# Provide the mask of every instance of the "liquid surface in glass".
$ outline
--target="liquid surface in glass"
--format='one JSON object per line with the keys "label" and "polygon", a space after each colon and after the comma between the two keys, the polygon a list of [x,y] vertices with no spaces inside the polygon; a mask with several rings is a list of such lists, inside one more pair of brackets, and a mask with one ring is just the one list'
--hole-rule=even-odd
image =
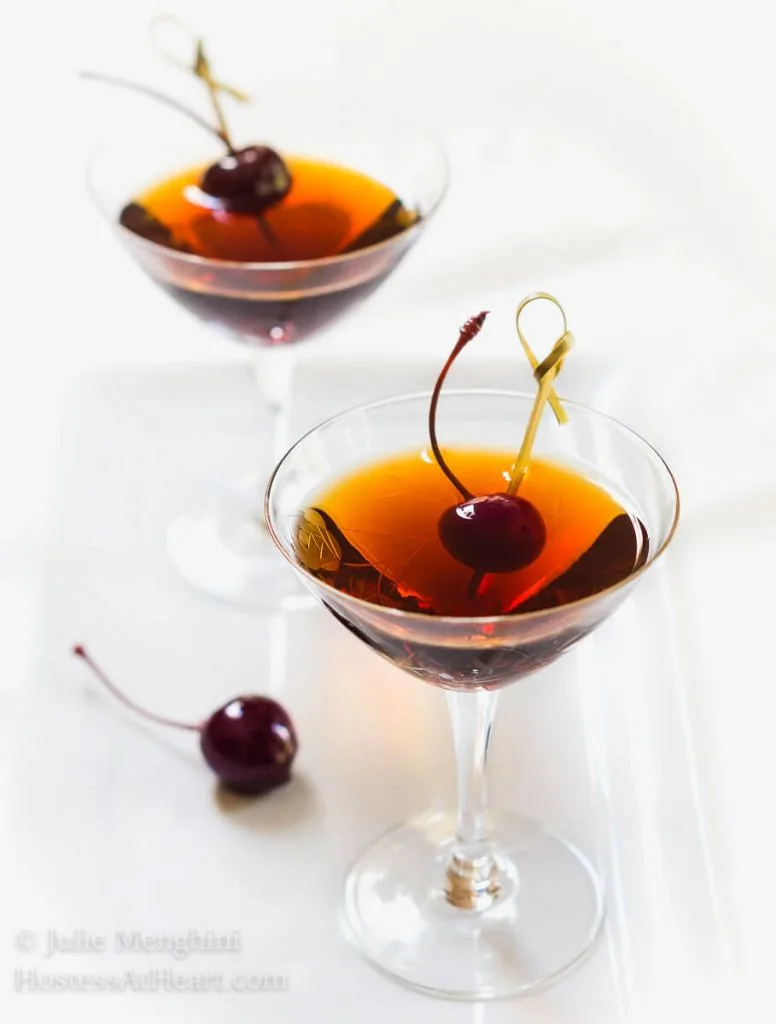
{"label": "liquid surface in glass", "polygon": [[388,187],[358,171],[330,163],[299,157],[290,157],[285,159],[292,178],[291,190],[284,199],[260,214],[226,212],[219,201],[205,195],[198,186],[206,167],[189,168],[156,184],[133,199],[123,210],[119,221],[131,231],[174,249],[214,260],[275,263],[327,258],[371,245],[400,233],[417,220]]}
{"label": "liquid surface in glass", "polygon": [[[510,573],[488,573],[475,581],[475,573],[452,557],[439,540],[438,523],[443,511],[462,500],[427,449],[395,456],[361,469],[341,479],[310,504],[319,517],[307,525],[323,556],[312,560],[296,546],[306,569],[341,591],[376,604],[430,615],[479,616],[511,614],[557,607],[601,591],[626,578],[647,560],[648,540],[644,525],[598,484],[560,463],[539,459],[532,461],[518,492],[537,507],[546,525],[547,541],[539,557],[528,566]],[[454,472],[476,496],[505,491],[515,453],[445,449],[445,457]]]}

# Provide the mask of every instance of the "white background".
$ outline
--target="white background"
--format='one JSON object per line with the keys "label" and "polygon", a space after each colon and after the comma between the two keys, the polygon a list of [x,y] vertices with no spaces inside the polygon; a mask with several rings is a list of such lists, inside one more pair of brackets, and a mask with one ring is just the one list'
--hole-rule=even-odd
{"label": "white background", "polygon": [[[509,351],[511,309],[524,293],[541,286],[562,296],[580,344],[643,368],[645,393],[652,396],[650,423],[641,423],[676,465],[685,498],[687,549],[696,553],[697,699],[704,705],[702,742],[718,787],[717,845],[735,914],[744,970],[754,973],[765,960],[773,908],[773,850],[768,841],[774,809],[772,613],[773,524],[776,513],[774,299],[776,203],[773,104],[776,84],[768,6],[748,0],[730,4],[659,0],[637,5],[605,0],[514,2],[503,0],[299,0],[285,4],[192,1],[165,6],[206,35],[215,67],[237,83],[327,82],[415,110],[437,128],[451,152],[454,185],[447,206],[418,250],[378,296],[319,346],[341,354],[399,337],[399,350],[442,351],[462,318],[489,304],[504,330],[493,351]],[[187,320],[132,267],[90,207],[83,186],[84,163],[117,100],[75,80],[79,67],[131,74],[188,97],[188,85],[148,53],[147,20],[162,9],[147,0],[13,5],[2,50],[2,367],[0,371],[0,548],[0,731],[13,728],[13,698],[23,683],[33,629],[37,558],[51,511],[47,499],[61,397],[69,379],[92,366],[107,362],[241,359],[241,354]]]}

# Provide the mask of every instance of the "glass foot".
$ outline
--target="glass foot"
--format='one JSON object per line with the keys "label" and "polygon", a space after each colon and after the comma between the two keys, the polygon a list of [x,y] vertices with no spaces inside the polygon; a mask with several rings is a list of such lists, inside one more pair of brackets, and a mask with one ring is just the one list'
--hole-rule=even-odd
{"label": "glass foot", "polygon": [[581,962],[593,948],[605,916],[602,885],[592,865],[570,842],[546,830],[539,822],[502,813],[489,815],[489,835],[501,869],[501,890],[486,910],[464,910],[450,905],[444,891],[447,865],[452,852],[455,817],[449,813],[424,814],[384,834],[362,854],[347,876],[343,908],[344,925],[349,937],[374,966],[407,986],[436,996],[462,1000],[483,1000],[528,995],[559,980]]}
{"label": "glass foot", "polygon": [[188,583],[211,596],[242,608],[266,611],[288,610],[310,606],[314,601],[272,542],[261,515],[254,510],[261,507],[255,496],[261,492],[258,487],[249,487],[225,500],[218,506],[191,517],[178,517],[167,529],[167,550],[176,569]]}

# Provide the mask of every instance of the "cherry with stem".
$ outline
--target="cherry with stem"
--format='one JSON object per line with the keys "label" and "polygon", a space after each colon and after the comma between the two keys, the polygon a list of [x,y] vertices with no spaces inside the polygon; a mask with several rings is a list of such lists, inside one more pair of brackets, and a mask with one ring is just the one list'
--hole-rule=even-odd
{"label": "cherry with stem", "polygon": [[523,301],[518,308],[516,321],[518,334],[534,371],[539,388],[519,452],[513,465],[506,493],[475,496],[456,476],[447,464],[439,446],[436,431],[437,408],[442,387],[451,367],[463,349],[480,331],[487,315],[485,311],[467,321],[461,330],[458,340],[438,377],[429,406],[429,432],[432,451],[440,468],[463,497],[463,501],[445,510],[439,518],[438,531],[441,542],[451,556],[474,571],[468,591],[471,601],[478,595],[484,576],[489,573],[509,573],[525,567],[535,561],[544,549],[547,535],[545,523],[537,508],[529,501],[516,493],[524,477],[544,406],[549,400],[560,422],[566,419],[554,392],[553,383],[573,342],[573,336],[567,331],[564,313],[564,333],[545,360],[537,362],[520,329],[519,318],[526,305],[538,298],[548,298],[560,308],[556,300],[545,293],[536,293]]}
{"label": "cherry with stem", "polygon": [[184,722],[157,714],[139,705],[124,693],[91,657],[83,644],[73,646],[72,653],[85,662],[102,685],[118,700],[135,713],[156,724],[199,734],[201,752],[206,762],[226,788],[245,795],[261,795],[289,781],[293,762],[298,750],[298,741],[292,720],[283,707],[272,699],[258,695],[243,696],[232,699],[200,723]]}
{"label": "cherry with stem", "polygon": [[262,214],[268,208],[286,197],[291,187],[291,176],[282,158],[273,150],[265,146],[249,146],[239,150],[234,148],[220,101],[219,92],[226,91],[238,96],[236,91],[214,80],[202,39],[197,39],[192,71],[206,86],[218,127],[218,133],[228,150],[227,156],[208,169],[203,176],[201,186],[206,193],[222,200],[234,212],[255,213],[260,228],[269,244],[277,246],[277,239]]}
{"label": "cherry with stem", "polygon": [[215,127],[182,103],[155,90],[123,78],[91,72],[81,73],[83,78],[125,88],[145,95],[174,109],[220,140],[227,150],[226,155],[206,169],[200,181],[200,187],[205,194],[218,201],[226,212],[254,215],[259,227],[270,245],[277,246],[278,239],[267,223],[263,214],[284,199],[290,190],[292,182],[290,171],[281,157],[276,151],[265,145],[250,145],[237,150],[233,145],[219,97],[220,92],[228,92],[243,101],[248,100],[243,94],[215,80],[201,40],[197,39],[195,57],[192,66],[183,65],[205,83],[213,110],[216,123]]}

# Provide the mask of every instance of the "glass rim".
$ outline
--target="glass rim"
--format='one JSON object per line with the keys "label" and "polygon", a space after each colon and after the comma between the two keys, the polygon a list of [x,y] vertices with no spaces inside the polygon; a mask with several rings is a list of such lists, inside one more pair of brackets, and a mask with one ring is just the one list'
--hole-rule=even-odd
{"label": "glass rim", "polygon": [[[561,398],[562,406],[607,421],[634,438],[655,457],[666,473],[673,492],[674,506],[672,521],[664,539],[650,560],[623,579],[595,593],[556,607],[521,613],[517,611],[503,615],[469,616],[432,615],[384,606],[353,596],[316,577],[315,581],[333,594],[367,610],[372,614],[379,613],[401,621],[481,626],[492,623],[531,622],[543,617],[588,607],[603,597],[613,594],[630,585],[644,574],[666,550],[675,535],[680,516],[681,502],[677,481],[663,456],[640,434],[616,418],[583,403]],[[264,518],[272,540],[288,563],[298,571],[310,576],[291,556],[275,528],[270,513],[270,499],[276,479],[282,467],[297,448],[318,431],[355,412],[364,412],[417,399],[431,400],[432,390],[421,390],[396,395],[351,407],[325,419],[302,434],[282,457],[273,470],[267,485],[264,502]],[[535,393],[510,389],[476,387],[446,390],[440,397],[493,396],[534,400]]]}
{"label": "glass rim", "polygon": [[261,272],[307,270],[354,263],[363,258],[381,251],[389,251],[404,239],[411,238],[422,230],[437,212],[450,189],[450,161],[446,150],[435,133],[422,122],[413,122],[421,133],[432,145],[440,159],[443,177],[442,184],[429,209],[418,221],[389,238],[349,253],[342,253],[327,257],[282,262],[221,260],[178,251],[138,235],[112,218],[96,194],[94,169],[102,154],[114,144],[112,137],[106,137],[94,147],[86,161],[84,173],[87,192],[92,203],[108,225],[133,242],[147,248],[150,252],[194,266]]}

